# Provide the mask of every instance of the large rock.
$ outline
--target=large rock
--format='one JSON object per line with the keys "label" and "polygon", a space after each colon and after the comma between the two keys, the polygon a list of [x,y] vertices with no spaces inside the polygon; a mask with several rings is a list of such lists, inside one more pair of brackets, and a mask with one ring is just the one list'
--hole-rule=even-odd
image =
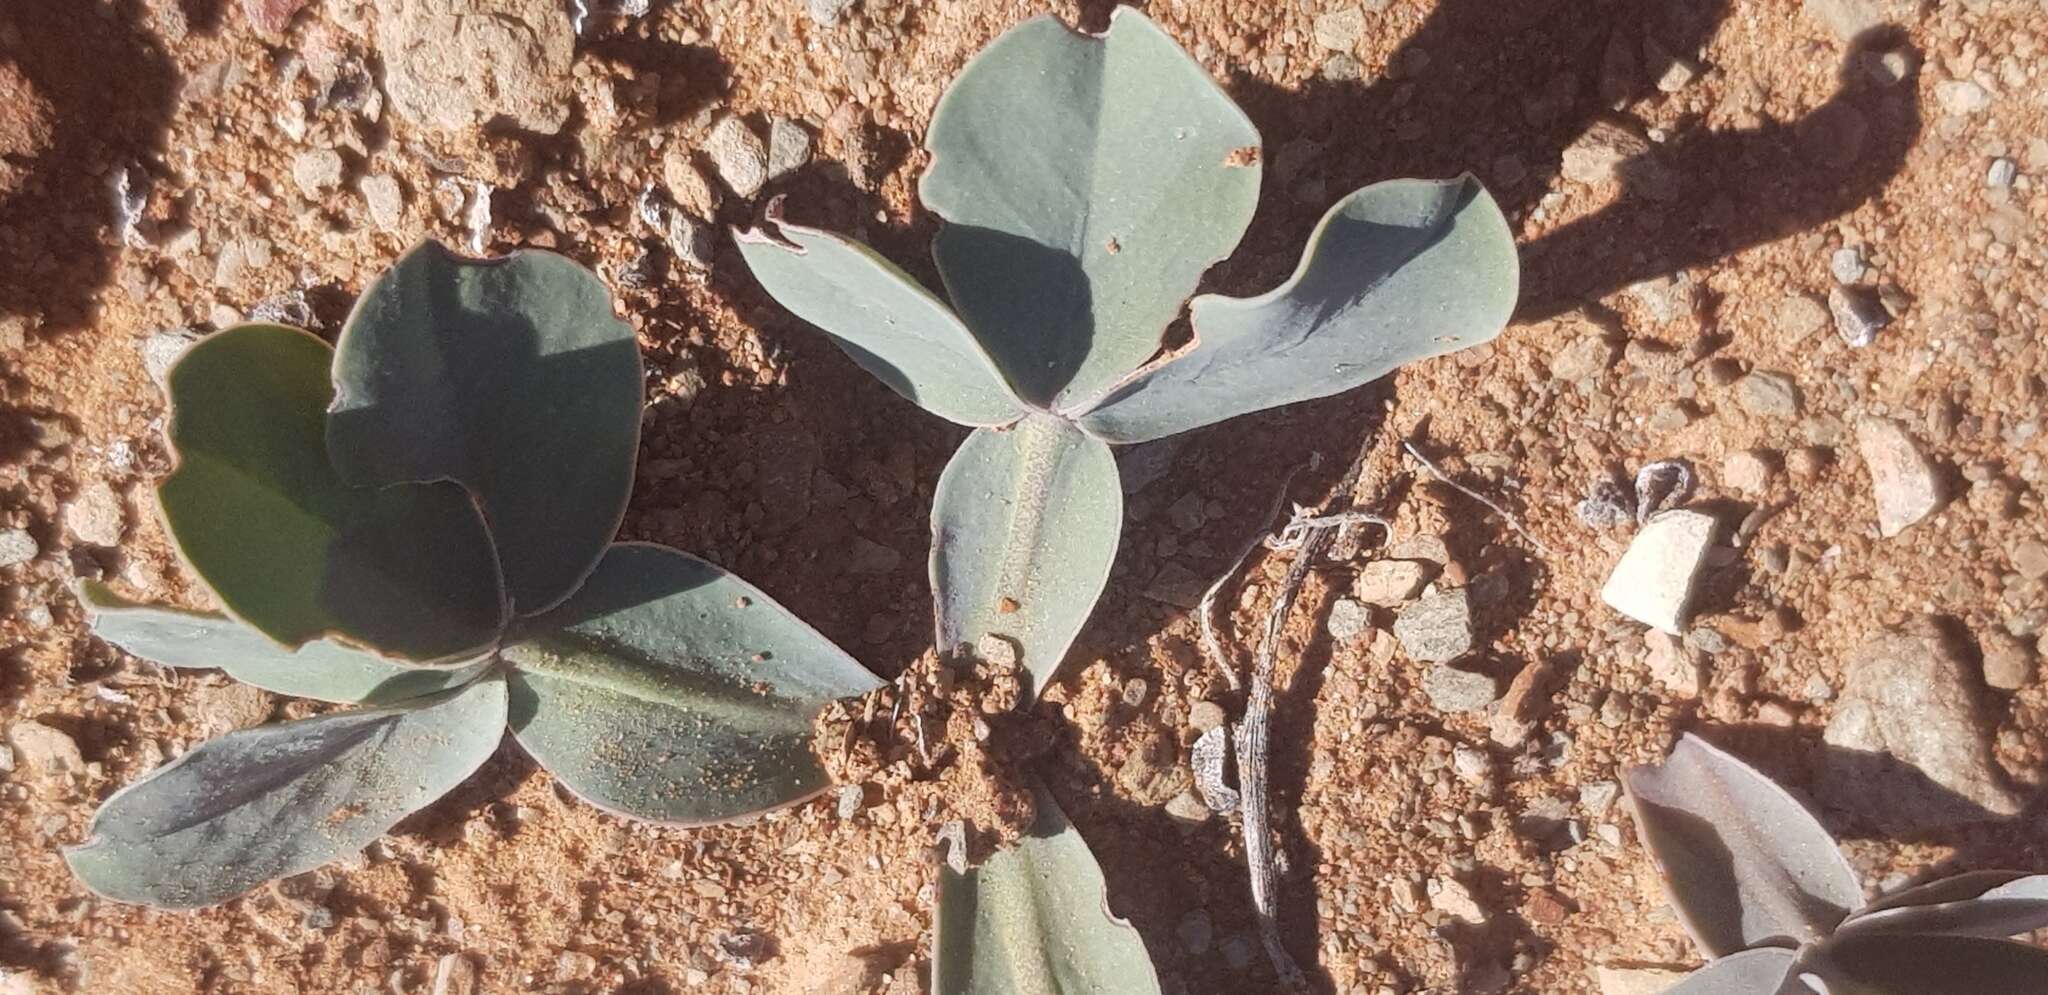
{"label": "large rock", "polygon": [[1689,611],[1695,585],[1716,525],[1713,516],[1687,510],[1671,510],[1656,515],[1636,535],[1601,590],[1601,597],[1609,606],[1627,616],[1671,635],[1680,635]]}
{"label": "large rock", "polygon": [[1884,634],[1863,645],[1848,661],[1844,691],[1824,734],[1828,749],[1819,794],[1825,804],[1864,817],[1886,832],[1907,835],[2018,814],[2023,805],[1994,761],[1973,670],[1938,629],[1924,623],[1913,631]]}
{"label": "large rock", "polygon": [[497,0],[481,6],[469,0],[377,0],[377,47],[385,68],[385,89],[397,113],[429,131],[457,132],[501,119],[519,129],[550,135],[559,131],[570,116],[573,86],[570,74],[575,38],[567,9],[552,0]]}

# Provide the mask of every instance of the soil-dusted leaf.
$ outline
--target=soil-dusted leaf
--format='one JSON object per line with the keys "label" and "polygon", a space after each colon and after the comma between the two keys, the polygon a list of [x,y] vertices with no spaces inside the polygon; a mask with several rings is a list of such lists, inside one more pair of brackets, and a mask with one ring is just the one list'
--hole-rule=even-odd
{"label": "soil-dusted leaf", "polygon": [[520,743],[575,794],[603,808],[642,820],[688,825],[718,823],[801,800],[827,787],[828,778],[810,751],[811,721],[824,703],[879,687],[873,675],[819,633],[745,581],[703,560],[665,547],[638,543],[613,545],[586,583],[567,603],[521,627],[527,633],[502,652],[511,666],[511,726]]}
{"label": "soil-dusted leaf", "polygon": [[1807,989],[1789,975],[1797,957],[1793,951],[1780,948],[1760,948],[1741,952],[1713,961],[1689,975],[1675,987],[1665,990],[1662,995],[1801,995],[1808,995]]}
{"label": "soil-dusted leaf", "polygon": [[933,986],[934,995],[1143,995],[1160,991],[1155,970],[1136,930],[1109,911],[1103,875],[1093,854],[1047,793],[1038,793],[1038,820],[1028,835],[962,876],[942,868],[935,928]]}
{"label": "soil-dusted leaf", "polygon": [[355,710],[233,732],[199,746],[110,797],[94,816],[87,841],[64,853],[73,871],[92,891],[116,900],[173,908],[196,908],[225,901],[270,880],[300,873],[363,849],[402,818],[437,799],[472,774],[493,753],[503,734],[506,700],[504,682],[493,675],[455,690],[393,706]]}
{"label": "soil-dusted leaf", "polygon": [[1040,404],[1086,400],[1153,355],[1205,269],[1231,252],[1252,217],[1259,189],[1258,134],[1244,114],[1171,38],[1133,8],[1119,7],[1103,37],[1074,33],[1050,15],[1023,22],[976,55],[941,98],[926,137],[933,161],[920,182],[920,199],[947,222],[934,242],[934,257],[956,309],[990,350],[1024,399]]}
{"label": "soil-dusted leaf", "polygon": [[941,474],[933,503],[930,571],[936,606],[938,646],[943,653],[976,648],[984,636],[993,635],[1013,644],[1029,680],[1026,695],[1033,694],[1054,676],[1105,585],[1120,535],[1123,503],[1117,468],[1108,447],[1059,418],[1032,416],[1005,430],[979,429],[964,442]]}
{"label": "soil-dusted leaf", "polygon": [[593,274],[562,255],[524,250],[500,259],[470,261],[430,241],[410,252],[364,292],[338,341],[334,372],[336,395],[327,430],[327,447],[342,477],[358,484],[451,479],[475,491],[498,547],[509,598],[518,614],[533,614],[562,601],[591,569],[618,528],[631,487],[642,406],[642,365],[632,329],[613,315],[608,289]]}
{"label": "soil-dusted leaf", "polygon": [[293,650],[283,647],[249,627],[217,613],[201,613],[128,601],[96,581],[83,581],[76,591],[95,635],[132,654],[166,666],[182,668],[216,668],[241,681],[276,693],[342,703],[386,704],[442,691],[474,679],[488,663],[481,661],[447,667],[406,666],[326,640],[310,641]]}
{"label": "soil-dusted leaf", "polygon": [[1828,995],[2039,995],[2048,992],[2048,950],[2012,941],[1971,936],[1873,933],[1838,938],[1819,950],[1808,967],[1825,982]]}
{"label": "soil-dusted leaf", "polygon": [[1489,341],[1502,330],[1517,300],[1518,264],[1512,234],[1495,201],[1474,178],[1467,176],[1448,181],[1394,180],[1368,186],[1339,201],[1320,221],[1293,276],[1280,287],[1251,299],[1203,295],[1191,303],[1194,343],[1116,386],[1081,421],[1089,430],[1112,442],[1143,442],[1262,409],[1335,394],[1371,382],[1407,363]]}
{"label": "soil-dusted leaf", "polygon": [[1680,739],[1666,763],[1630,768],[1625,777],[1640,836],[1661,871],[1668,896],[1681,921],[1707,957],[1722,957],[1750,947],[1815,943],[1830,934],[1863,900],[1857,878],[1833,840],[1807,809],[1781,787],[1742,761],[1688,733]]}
{"label": "soil-dusted leaf", "polygon": [[1889,896],[1881,907],[1874,906],[1850,918],[1837,932],[1837,936],[1874,932],[1897,933],[1936,933],[2006,938],[2048,927],[2048,875],[2027,875],[2015,872],[1990,871],[1960,875]]}
{"label": "soil-dusted leaf", "polygon": [[780,304],[829,335],[856,362],[902,396],[951,421],[970,426],[992,426],[1011,422],[1026,412],[987,353],[954,312],[906,273],[864,245],[824,231],[790,224],[781,218],[779,197],[768,206],[767,221],[774,229],[736,232],[735,240],[754,275]]}
{"label": "soil-dusted leaf", "polygon": [[496,565],[483,521],[463,488],[447,483],[351,488],[332,470],[323,440],[332,349],[303,331],[272,325],[244,325],[212,335],[187,350],[167,375],[172,411],[168,433],[178,464],[158,489],[166,524],[181,553],[232,615],[288,647],[330,635],[389,655],[414,660],[449,659],[472,654],[491,643],[504,622]]}

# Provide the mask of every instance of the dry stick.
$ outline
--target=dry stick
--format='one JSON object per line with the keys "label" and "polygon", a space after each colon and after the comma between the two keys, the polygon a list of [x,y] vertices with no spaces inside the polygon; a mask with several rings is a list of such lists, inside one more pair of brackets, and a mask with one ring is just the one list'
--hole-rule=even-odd
{"label": "dry stick", "polygon": [[[1273,678],[1283,624],[1311,567],[1330,545],[1339,530],[1373,516],[1351,514],[1341,506],[1332,514],[1318,517],[1299,513],[1283,535],[1299,537],[1298,551],[1274,597],[1261,645],[1256,655],[1244,720],[1237,728],[1241,823],[1254,907],[1262,943],[1284,990],[1302,995],[1309,991],[1307,979],[1281,941],[1277,911],[1277,877],[1268,822],[1269,773],[1269,725],[1275,691]],[[1363,445],[1334,495],[1333,504],[1349,504],[1370,449]]]}
{"label": "dry stick", "polygon": [[1525,528],[1518,518],[1499,504],[1482,494],[1456,481],[1420,452],[1412,442],[1404,441],[1403,446],[1406,451],[1442,482],[1470,498],[1481,503],[1504,521],[1519,534],[1540,554],[1546,557],[1550,555],[1549,551],[1530,531]]}
{"label": "dry stick", "polygon": [[1235,667],[1230,661],[1218,634],[1214,619],[1216,602],[1222,590],[1238,572],[1254,550],[1270,537],[1269,529],[1284,503],[1290,486],[1297,475],[1305,468],[1313,468],[1321,457],[1312,453],[1309,460],[1291,470],[1283,480],[1258,527],[1244,542],[1230,565],[1206,590],[1198,605],[1197,614],[1201,640],[1204,650],[1222,674],[1232,693],[1242,692],[1242,686]]}

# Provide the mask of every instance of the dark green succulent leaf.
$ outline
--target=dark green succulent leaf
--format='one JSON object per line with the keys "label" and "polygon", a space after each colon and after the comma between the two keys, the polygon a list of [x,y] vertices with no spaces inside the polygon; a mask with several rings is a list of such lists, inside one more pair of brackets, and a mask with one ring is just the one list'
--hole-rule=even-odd
{"label": "dark green succulent leaf", "polygon": [[647,821],[689,826],[722,822],[803,800],[828,786],[828,778],[810,750],[811,722],[824,703],[878,688],[877,678],[820,634],[745,581],[696,557],[653,544],[614,544],[582,588],[565,604],[522,626],[524,635],[501,652],[511,670],[511,727],[520,743],[575,794],[606,810]]}
{"label": "dark green succulent leaf", "polygon": [[2048,950],[2016,942],[1974,936],[1893,934],[1886,932],[1841,937],[1819,949],[1806,968],[1825,982],[1827,995],[2040,995],[2048,992]]}
{"label": "dark green succulent leaf", "polygon": [[1672,906],[1700,949],[1711,959],[1758,946],[1793,946],[1821,941],[1864,902],[1860,884],[1834,841],[1808,810],[1781,787],[1741,760],[1687,733],[1664,764],[1632,767],[1624,776],[1640,836],[1660,870]]}
{"label": "dark green succulent leaf", "polygon": [[430,480],[455,480],[476,493],[502,560],[507,595],[519,615],[542,611],[568,596],[595,564],[619,526],[631,487],[642,407],[642,364],[632,329],[614,316],[607,287],[586,269],[553,252],[521,251],[492,261],[463,259],[436,242],[426,242],[408,254],[364,292],[339,339],[333,373],[336,393],[327,428],[327,449],[343,479],[366,486]]}
{"label": "dark green succulent leaf", "polygon": [[110,797],[93,817],[87,841],[64,852],[73,871],[92,891],[115,900],[171,908],[195,908],[223,902],[273,879],[301,873],[363,849],[406,815],[428,805],[467,778],[489,758],[502,738],[507,698],[503,681],[492,675],[451,691],[397,705],[347,711],[229,733],[199,746]]}
{"label": "dark green succulent leaf", "polygon": [[1987,937],[2010,937],[2048,927],[2048,875],[2029,875],[2013,872],[1992,871],[1966,874],[1889,896],[1883,908],[1874,906],[1850,918],[1838,931],[1838,936],[1869,932],[1973,935]]}
{"label": "dark green succulent leaf", "polygon": [[504,621],[496,564],[483,522],[464,489],[447,483],[351,488],[331,468],[323,441],[332,349],[306,332],[274,325],[245,325],[220,332],[193,345],[168,372],[168,392],[172,406],[168,435],[178,463],[158,491],[165,521],[179,551],[232,615],[289,648],[329,635],[404,660],[440,660],[473,655],[494,640]]}
{"label": "dark green succulent leaf", "polygon": [[1116,463],[1107,446],[1057,417],[1034,415],[1004,430],[978,429],[961,446],[941,474],[933,503],[930,572],[936,605],[937,639],[941,653],[976,649],[986,635],[1011,643],[1028,677],[1026,694],[1033,694],[1054,676],[1104,588],[1122,525],[1122,494]]}
{"label": "dark green succulent leaf", "polygon": [[99,582],[82,581],[75,590],[96,636],[138,657],[175,668],[217,668],[240,681],[275,693],[342,703],[387,704],[446,690],[472,680],[488,665],[484,660],[443,667],[407,666],[327,640],[313,640],[293,649],[284,648],[255,630],[218,613],[202,613],[129,601]]}
{"label": "dark green succulent leaf", "polygon": [[1109,911],[1103,874],[1092,852],[1046,793],[1040,791],[1037,822],[1026,836],[963,875],[941,870],[934,948],[933,986],[934,995],[1144,995],[1161,991],[1156,973],[1137,930]]}
{"label": "dark green succulent leaf", "polygon": [[1493,198],[1470,175],[1449,181],[1393,180],[1368,186],[1339,201],[1321,220],[1292,278],[1269,293],[1245,299],[1203,294],[1191,303],[1194,342],[1117,385],[1080,420],[1086,429],[1111,442],[1142,442],[1251,412],[1343,392],[1378,379],[1401,365],[1489,341],[1500,333],[1517,302],[1518,266],[1512,233]]}
{"label": "dark green succulent leaf", "polygon": [[954,305],[1027,402],[1060,405],[1093,397],[1153,355],[1206,268],[1231,252],[1252,217],[1259,189],[1258,134],[1244,114],[1171,38],[1134,8],[1119,7],[1102,37],[1075,33],[1048,15],[1010,29],[971,60],[940,101],[925,139],[933,161],[920,182],[920,199],[946,221],[933,246],[936,262]]}
{"label": "dark green succulent leaf", "polygon": [[1807,995],[1807,990],[1789,976],[1797,957],[1793,951],[1779,948],[1759,948],[1733,954],[1713,961],[1689,975],[1675,987],[1666,990],[1661,995],[1776,995],[1796,993]]}
{"label": "dark green succulent leaf", "polygon": [[768,228],[735,232],[735,241],[754,275],[778,302],[831,337],[854,361],[886,383],[891,389],[933,413],[965,426],[992,426],[1011,422],[1026,412],[987,353],[951,310],[910,276],[866,246],[825,231],[791,224],[782,218],[779,196],[767,207]]}

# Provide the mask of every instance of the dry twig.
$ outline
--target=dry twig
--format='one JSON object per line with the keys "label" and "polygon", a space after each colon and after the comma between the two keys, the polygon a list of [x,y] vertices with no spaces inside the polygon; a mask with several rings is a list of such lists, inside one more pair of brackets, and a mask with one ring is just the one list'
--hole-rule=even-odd
{"label": "dry twig", "polygon": [[1540,554],[1546,557],[1550,555],[1548,549],[1522,524],[1518,518],[1492,499],[1456,481],[1430,460],[1411,442],[1403,441],[1404,450],[1439,480],[1468,497],[1484,505],[1520,535]]}

